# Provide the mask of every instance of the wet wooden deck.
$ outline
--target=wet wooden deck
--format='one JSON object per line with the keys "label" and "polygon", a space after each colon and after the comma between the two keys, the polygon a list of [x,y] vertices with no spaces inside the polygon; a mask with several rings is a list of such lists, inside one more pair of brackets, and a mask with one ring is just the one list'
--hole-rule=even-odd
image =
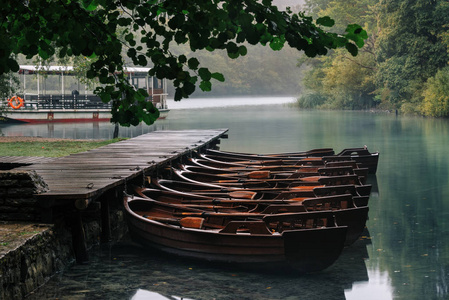
{"label": "wet wooden deck", "polygon": [[0,156],[0,163],[4,169],[9,169],[14,168],[18,166],[49,162],[55,159],[54,157],[49,157],[19,156]]}
{"label": "wet wooden deck", "polygon": [[127,181],[141,177],[143,182],[145,174],[154,170],[158,167],[192,151],[216,142],[221,138],[226,137],[227,129],[218,129],[215,130],[156,131],[130,139],[111,144],[92,150],[46,161],[40,161],[17,169],[24,170],[35,170],[47,184],[49,188],[48,192],[37,195],[40,203],[43,207],[51,207],[59,202],[78,201],[76,207],[86,205],[108,190],[121,185],[125,185]]}

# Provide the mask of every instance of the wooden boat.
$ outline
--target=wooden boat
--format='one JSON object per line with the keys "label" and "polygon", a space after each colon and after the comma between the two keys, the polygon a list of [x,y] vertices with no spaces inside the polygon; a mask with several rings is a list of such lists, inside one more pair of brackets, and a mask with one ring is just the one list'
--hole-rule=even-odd
{"label": "wooden boat", "polygon": [[[221,157],[215,157],[218,159],[213,159],[211,156],[195,152],[196,157],[187,158],[188,163],[196,166],[231,170],[238,171],[252,171],[257,170],[280,171],[294,171],[299,169],[303,172],[307,172],[307,170],[313,173],[322,168],[339,167],[351,167],[356,173],[360,168],[360,172],[368,171],[367,168],[361,168],[355,161],[327,162],[324,161],[320,158],[309,158],[299,159],[295,161],[271,160],[267,161],[267,164],[260,164],[265,161],[247,161],[237,160],[239,161],[223,159],[225,160],[217,160]],[[276,165],[277,161],[280,164]]]}
{"label": "wooden boat", "polygon": [[358,175],[364,183],[366,181],[367,175],[371,173],[369,168],[362,168],[356,161],[352,160],[330,161],[323,160],[322,158],[317,157],[313,157],[297,159],[281,159],[259,160],[242,160],[235,157],[223,157],[207,154],[197,154],[198,159],[191,159],[191,163],[201,166],[220,168],[226,168],[238,170],[245,167],[247,171],[259,169],[260,170],[279,171],[283,170],[288,172],[300,168],[302,172],[317,172],[318,169],[342,167],[348,167],[353,169],[353,173]]}
{"label": "wooden boat", "polygon": [[323,270],[333,264],[341,254],[345,242],[347,227],[338,225],[335,221],[333,213],[329,212],[297,213],[259,216],[255,219],[252,214],[244,213],[234,214],[206,212],[192,208],[136,197],[124,196],[124,203],[125,210],[131,236],[138,242],[161,250],[166,252],[197,259],[220,262],[261,265],[268,264],[293,266],[300,272],[314,272]]}
{"label": "wooden boat", "polygon": [[216,175],[237,177],[241,178],[258,179],[284,179],[300,178],[314,176],[330,176],[355,175],[359,176],[360,183],[366,183],[368,172],[368,168],[359,168],[355,169],[351,166],[334,166],[330,167],[322,166],[276,166],[260,167],[254,166],[250,167],[242,165],[242,167],[238,168],[234,166],[228,168],[224,167],[215,167],[199,163],[198,160],[191,159],[191,164],[179,164],[177,168],[184,170],[195,172],[207,173]]}
{"label": "wooden boat", "polygon": [[302,188],[281,189],[271,188],[257,188],[245,189],[229,187],[215,186],[206,185],[198,182],[181,181],[153,178],[151,182],[150,186],[159,189],[190,194],[194,194],[198,196],[202,196],[226,199],[239,199],[262,200],[287,200],[293,198],[301,198],[305,199],[309,198],[348,194],[352,195],[354,203],[359,207],[368,205],[369,196],[360,196],[355,185],[326,186],[307,186],[306,189]]}
{"label": "wooden boat", "polygon": [[260,199],[256,200],[246,199],[224,199],[201,196],[186,193],[154,189],[135,187],[136,193],[142,197],[165,203],[175,204],[207,211],[239,214],[243,212],[257,214],[261,215],[305,212],[326,211],[333,211],[338,225],[348,226],[345,245],[351,245],[359,238],[365,227],[369,208],[366,206],[358,207],[353,203],[352,195],[348,194],[324,197],[280,199],[270,200]]}
{"label": "wooden boat", "polygon": [[326,186],[349,185],[356,185],[359,193],[362,196],[369,196],[371,189],[371,185],[362,185],[357,175],[329,176],[313,176],[301,178],[285,179],[250,179],[228,176],[223,176],[205,173],[188,171],[172,168],[172,173],[179,179],[196,183],[201,183],[206,185],[228,187],[252,189],[255,188],[276,188],[283,189],[294,188],[299,189],[308,186]]}
{"label": "wooden boat", "polygon": [[233,152],[210,149],[205,149],[205,154],[210,155],[211,159],[233,161],[235,162],[240,161],[277,161],[282,161],[287,164],[300,160],[301,161],[313,161],[313,158],[317,158],[317,161],[329,162],[354,161],[364,168],[368,168],[370,173],[376,174],[377,169],[379,154],[378,152],[371,153],[366,146],[362,148],[350,148],[342,150],[340,153],[333,155],[329,155],[313,154],[313,152],[309,154],[304,154],[308,152],[265,154],[254,154]]}

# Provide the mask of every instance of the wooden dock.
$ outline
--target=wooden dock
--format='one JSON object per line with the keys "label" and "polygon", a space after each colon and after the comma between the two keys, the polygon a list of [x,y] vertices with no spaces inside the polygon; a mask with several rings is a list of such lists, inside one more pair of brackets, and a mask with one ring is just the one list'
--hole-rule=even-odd
{"label": "wooden dock", "polygon": [[124,185],[132,179],[141,177],[143,182],[144,175],[151,172],[158,167],[190,152],[206,146],[212,143],[217,143],[219,139],[226,136],[227,129],[219,129],[217,130],[193,130],[171,131],[156,131],[133,138],[108,145],[89,151],[44,161],[21,167],[20,170],[35,170],[47,184],[49,188],[48,192],[37,195],[40,203],[43,207],[51,207],[59,202],[75,201],[77,208],[83,209],[92,201],[108,190],[117,186]]}
{"label": "wooden dock", "polygon": [[39,157],[29,156],[31,157],[25,156],[0,156],[0,162],[1,166],[0,170],[8,170],[22,166],[27,165],[31,165],[33,164],[49,162],[55,159],[54,157]]}
{"label": "wooden dock", "polygon": [[40,206],[42,223],[54,223],[56,216],[56,212],[69,222],[72,233],[73,245],[77,262],[83,262],[88,260],[86,237],[84,232],[83,217],[84,212],[88,210],[98,214],[101,218],[101,232],[103,241],[109,241],[111,236],[110,209],[110,202],[121,198],[129,183],[143,184],[147,175],[154,175],[159,168],[196,150],[208,147],[213,147],[220,142],[220,138],[227,138],[227,129],[208,130],[157,131],[88,151],[63,157],[47,159],[43,158],[23,158],[0,157],[0,163],[8,165],[8,163],[22,165],[14,170],[34,170],[48,186],[48,191],[35,195]]}

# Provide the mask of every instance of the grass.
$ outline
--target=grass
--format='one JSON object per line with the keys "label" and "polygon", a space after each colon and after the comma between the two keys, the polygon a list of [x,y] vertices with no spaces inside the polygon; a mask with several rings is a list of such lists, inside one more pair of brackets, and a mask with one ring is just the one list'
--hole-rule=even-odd
{"label": "grass", "polygon": [[83,140],[79,141],[70,140],[66,141],[40,141],[18,142],[4,142],[0,143],[0,156],[32,156],[55,157],[59,157],[81,152],[96,148],[119,141],[124,139],[110,139],[112,140],[88,141]]}

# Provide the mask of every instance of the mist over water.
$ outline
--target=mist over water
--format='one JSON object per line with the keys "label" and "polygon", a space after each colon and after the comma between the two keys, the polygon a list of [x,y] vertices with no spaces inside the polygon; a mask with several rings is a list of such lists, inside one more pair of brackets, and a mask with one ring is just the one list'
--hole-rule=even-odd
{"label": "mist over water", "polygon": [[206,98],[184,99],[180,101],[168,100],[168,105],[170,109],[196,109],[200,108],[221,107],[237,106],[270,105],[293,103],[296,101],[294,97],[230,97],[228,98]]}
{"label": "mist over water", "polygon": [[[449,149],[449,120],[344,111],[302,111],[285,103],[257,105],[206,107],[210,100],[198,99],[190,103],[198,103],[199,108],[172,108],[167,119],[157,121],[155,125],[120,129],[120,135],[130,137],[156,130],[208,129],[229,128],[229,139],[222,139],[220,146],[222,150],[268,153],[305,150],[332,146],[337,152],[345,148],[367,146],[370,151],[380,151],[380,159],[377,175],[368,178],[373,187],[369,203],[370,209],[366,232],[359,241],[345,249],[339,260],[324,272],[304,276],[245,270],[195,262],[150,251],[128,241],[93,249],[90,264],[77,266],[57,276],[29,299],[180,299],[295,299],[447,299],[449,294],[449,161],[447,149]],[[4,135],[34,135],[73,138],[111,138],[113,127],[109,123],[85,124],[20,125],[0,127]],[[232,103],[233,99],[222,99],[223,103]]]}

